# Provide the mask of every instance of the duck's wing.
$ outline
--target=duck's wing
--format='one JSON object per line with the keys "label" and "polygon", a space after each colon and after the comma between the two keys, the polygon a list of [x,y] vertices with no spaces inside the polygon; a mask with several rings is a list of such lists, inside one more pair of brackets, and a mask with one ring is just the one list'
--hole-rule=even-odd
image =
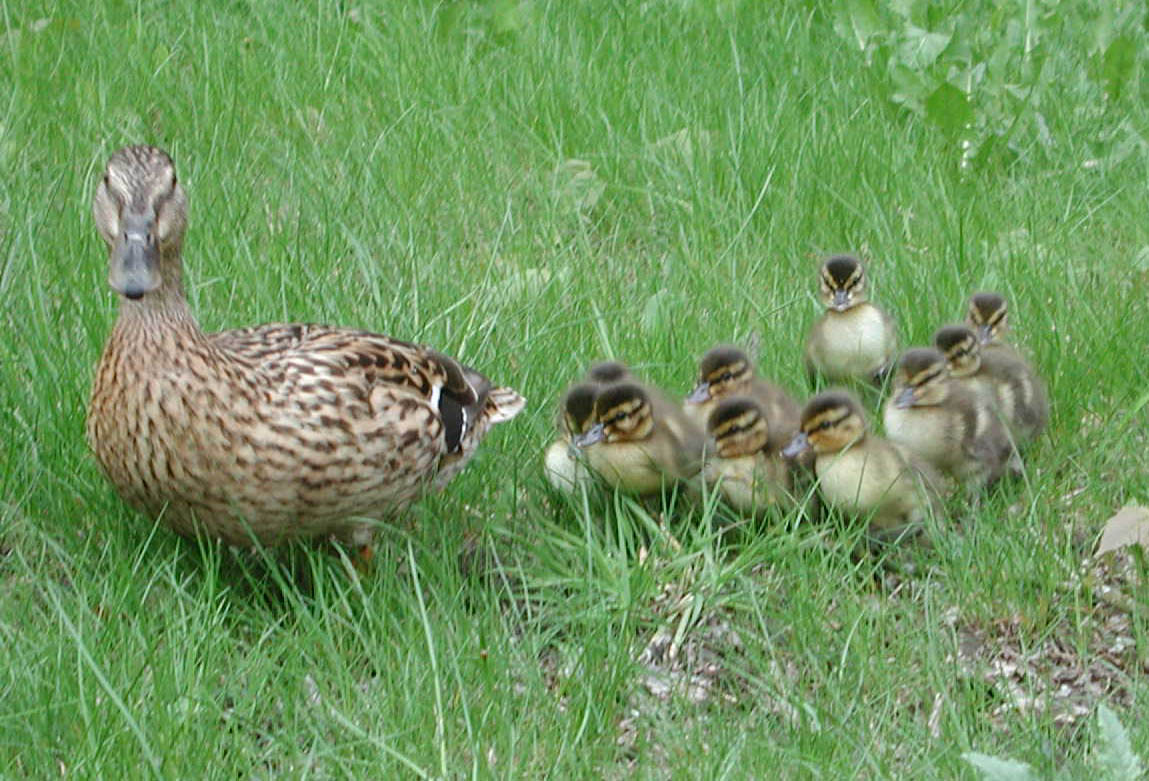
{"label": "duck's wing", "polygon": [[375,415],[407,399],[424,403],[435,409],[443,425],[445,453],[457,452],[480,419],[488,425],[510,419],[526,405],[521,396],[509,388],[496,388],[484,375],[433,349],[367,331],[312,324],[274,323],[208,335],[213,344],[251,367],[253,373],[281,395],[320,395],[366,399]]}

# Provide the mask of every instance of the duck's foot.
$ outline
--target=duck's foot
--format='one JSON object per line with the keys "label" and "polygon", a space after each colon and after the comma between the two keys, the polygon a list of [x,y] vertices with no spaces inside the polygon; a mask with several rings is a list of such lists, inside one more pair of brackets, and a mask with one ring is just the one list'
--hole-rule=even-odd
{"label": "duck's foot", "polygon": [[364,575],[370,571],[375,558],[375,554],[373,544],[367,543],[356,547],[353,565],[355,569],[359,574]]}

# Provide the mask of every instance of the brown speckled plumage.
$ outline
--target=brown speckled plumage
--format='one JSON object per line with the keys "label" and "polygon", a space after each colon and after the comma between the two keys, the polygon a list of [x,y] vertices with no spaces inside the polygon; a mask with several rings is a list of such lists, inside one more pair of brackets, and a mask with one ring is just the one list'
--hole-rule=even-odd
{"label": "brown speckled plumage", "polygon": [[440,489],[465,466],[491,425],[514,417],[526,402],[510,388],[494,388],[482,375],[433,350],[364,331],[315,325],[273,324],[212,334],[204,333],[188,309],[182,289],[180,252],[184,225],[184,197],[167,154],[153,147],[128,147],[112,156],[92,209],[111,254],[109,282],[122,295],[120,315],[96,370],[88,415],[87,438],[105,474],[128,503],[186,535],[202,532],[232,544],[274,544],[290,538],[329,535],[357,543],[370,541],[370,521],[400,512],[426,488]]}

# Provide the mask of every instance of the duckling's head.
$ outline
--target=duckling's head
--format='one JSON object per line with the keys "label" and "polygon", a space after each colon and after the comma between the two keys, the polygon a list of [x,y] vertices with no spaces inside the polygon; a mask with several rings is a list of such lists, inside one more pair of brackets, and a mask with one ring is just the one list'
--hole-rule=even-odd
{"label": "duckling's head", "polygon": [[707,431],[714,441],[717,453],[720,458],[734,458],[752,455],[765,447],[769,438],[769,428],[761,407],[756,401],[748,397],[735,397],[725,399],[719,403],[708,418]]}
{"label": "duckling's head", "polygon": [[799,432],[781,453],[788,458],[795,458],[811,448],[817,454],[832,454],[863,438],[866,431],[865,417],[861,405],[852,394],[839,390],[830,390],[819,394],[808,402],[802,412]]}
{"label": "duckling's head", "polygon": [[563,422],[569,434],[573,437],[584,433],[592,426],[595,401],[598,393],[598,386],[590,383],[579,383],[569,388],[563,398],[561,405],[561,411]]}
{"label": "duckling's head", "polygon": [[720,345],[711,349],[702,357],[696,386],[686,398],[687,403],[697,404],[738,394],[748,388],[753,378],[753,369],[749,359],[745,352],[737,347],[729,345]]}
{"label": "duckling's head", "polygon": [[586,379],[591,382],[607,385],[630,380],[634,377],[628,367],[620,361],[604,361],[592,365],[588,370]]}
{"label": "duckling's head", "polygon": [[915,348],[905,352],[899,361],[895,376],[893,392],[893,405],[898,408],[936,405],[945,400],[949,392],[949,372],[945,355],[935,348]]}
{"label": "duckling's head", "polygon": [[967,322],[976,332],[979,340],[983,345],[1001,341],[1008,329],[1008,312],[1007,302],[1003,295],[993,292],[979,292],[971,296],[968,309]]}
{"label": "duckling's head", "polygon": [[934,335],[934,343],[937,349],[945,355],[951,377],[966,377],[977,372],[981,364],[980,347],[978,339],[973,330],[962,323],[941,327]]}
{"label": "duckling's head", "polygon": [[138,300],[165,284],[180,285],[178,255],[186,227],[186,197],[177,180],[174,165],[167,153],[155,147],[141,145],[125,147],[112,155],[94,196],[93,213],[97,227],[110,250],[109,283],[114,290],[128,299]]}
{"label": "duckling's head", "polygon": [[820,290],[824,305],[828,309],[843,312],[867,300],[866,277],[863,265],[857,258],[847,255],[830,256],[822,265],[820,272]]}
{"label": "duckling's head", "polygon": [[612,443],[644,440],[652,433],[654,425],[653,412],[648,394],[640,385],[628,381],[608,386],[599,390],[594,406],[593,425],[584,433],[574,439],[572,443],[579,447],[585,447],[599,442]]}

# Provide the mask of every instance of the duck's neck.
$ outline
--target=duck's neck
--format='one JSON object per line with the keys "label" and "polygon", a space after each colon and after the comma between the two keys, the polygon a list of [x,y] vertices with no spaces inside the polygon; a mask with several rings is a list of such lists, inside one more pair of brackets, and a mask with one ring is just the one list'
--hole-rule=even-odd
{"label": "duck's neck", "polygon": [[115,329],[122,336],[152,334],[159,332],[182,331],[189,334],[201,334],[199,325],[189,308],[184,293],[181,270],[182,266],[178,251],[161,259],[161,273],[162,285],[135,301],[121,295],[119,318]]}

